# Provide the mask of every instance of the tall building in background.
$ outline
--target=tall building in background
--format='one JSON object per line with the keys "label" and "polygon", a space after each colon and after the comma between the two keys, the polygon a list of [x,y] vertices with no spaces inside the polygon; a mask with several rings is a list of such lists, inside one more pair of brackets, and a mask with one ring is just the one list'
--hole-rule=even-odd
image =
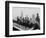
{"label": "tall building in background", "polygon": [[21,11],[21,19],[23,16],[23,11]]}
{"label": "tall building in background", "polygon": [[36,21],[38,21],[40,24],[40,20],[38,12],[37,14]]}

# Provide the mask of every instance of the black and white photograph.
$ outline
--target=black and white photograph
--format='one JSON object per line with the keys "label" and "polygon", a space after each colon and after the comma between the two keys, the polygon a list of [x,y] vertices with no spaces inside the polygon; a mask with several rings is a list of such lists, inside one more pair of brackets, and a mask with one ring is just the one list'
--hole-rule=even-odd
{"label": "black and white photograph", "polygon": [[12,8],[12,12],[13,24],[13,31],[20,31],[25,30],[23,31],[28,30],[40,30],[40,8],[28,7],[14,7]]}
{"label": "black and white photograph", "polygon": [[28,2],[24,2],[10,1],[6,1],[5,8],[6,13],[5,11],[6,14],[4,15],[6,15],[5,20],[6,18],[6,23],[5,27],[6,35],[5,33],[6,37],[22,36],[33,35],[44,35],[45,33],[45,15],[44,17],[45,13],[45,4],[44,3],[40,3]]}

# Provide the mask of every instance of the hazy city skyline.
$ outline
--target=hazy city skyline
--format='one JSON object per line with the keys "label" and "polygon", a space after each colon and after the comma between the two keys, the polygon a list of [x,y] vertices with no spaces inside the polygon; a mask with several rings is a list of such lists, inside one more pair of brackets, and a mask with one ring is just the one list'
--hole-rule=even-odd
{"label": "hazy city skyline", "polygon": [[18,16],[22,16],[21,15],[22,12],[24,17],[27,15],[32,18],[32,14],[34,14],[36,18],[36,15],[38,12],[40,17],[40,8],[28,7],[13,7],[12,10],[12,15],[13,19]]}

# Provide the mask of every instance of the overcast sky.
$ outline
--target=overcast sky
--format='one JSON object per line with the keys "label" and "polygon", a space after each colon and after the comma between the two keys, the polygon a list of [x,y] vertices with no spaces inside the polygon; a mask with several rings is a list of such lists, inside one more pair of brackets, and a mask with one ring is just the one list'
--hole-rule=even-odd
{"label": "overcast sky", "polygon": [[40,8],[30,7],[13,7],[12,10],[12,15],[13,19],[18,16],[21,16],[21,12],[23,12],[23,16],[26,16],[27,15],[32,18],[32,13],[33,15],[34,13],[35,17],[38,12],[40,17]]}

